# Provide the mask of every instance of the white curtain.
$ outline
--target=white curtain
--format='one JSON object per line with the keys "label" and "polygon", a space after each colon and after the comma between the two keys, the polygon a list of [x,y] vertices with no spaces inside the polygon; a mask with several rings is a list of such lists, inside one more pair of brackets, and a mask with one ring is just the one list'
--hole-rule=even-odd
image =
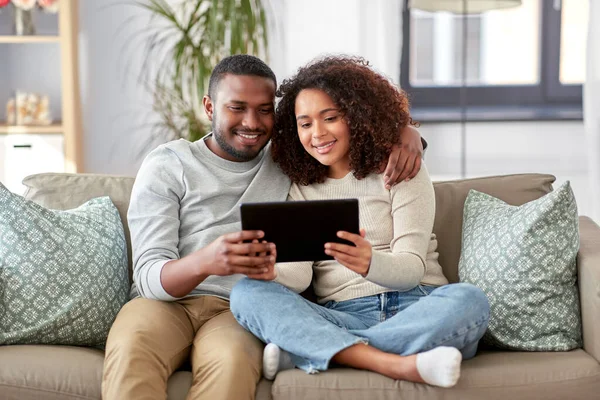
{"label": "white curtain", "polygon": [[359,0],[360,13],[359,16],[359,24],[361,28],[360,37],[360,53],[368,60],[383,74],[387,76],[394,82],[399,85],[400,83],[400,67],[402,47],[402,11],[405,0]]}
{"label": "white curtain", "polygon": [[590,217],[600,224],[600,1],[596,0],[589,0],[589,22],[588,26],[586,78],[584,86],[584,124],[586,136],[586,141],[590,194],[592,197],[592,211]]}

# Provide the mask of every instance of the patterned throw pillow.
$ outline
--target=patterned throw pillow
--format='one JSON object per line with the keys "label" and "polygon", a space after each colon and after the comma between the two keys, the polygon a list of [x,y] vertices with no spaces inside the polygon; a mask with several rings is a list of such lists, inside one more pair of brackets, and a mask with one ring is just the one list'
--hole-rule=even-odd
{"label": "patterned throw pillow", "polygon": [[65,211],[49,210],[12,193],[0,183],[0,344],[52,344],[94,346],[102,346],[117,313],[128,299],[127,251],[124,233],[119,213],[108,197],[92,199],[76,209]]}
{"label": "patterned throw pillow", "polygon": [[580,313],[577,284],[576,256],[579,249],[579,234],[577,206],[568,181],[555,191],[521,206],[511,206],[489,195],[472,190],[467,197],[464,208],[462,249],[459,265],[459,281],[471,283],[479,287],[487,294],[491,309],[489,327],[483,342],[502,348],[532,351],[566,351],[582,346]]}

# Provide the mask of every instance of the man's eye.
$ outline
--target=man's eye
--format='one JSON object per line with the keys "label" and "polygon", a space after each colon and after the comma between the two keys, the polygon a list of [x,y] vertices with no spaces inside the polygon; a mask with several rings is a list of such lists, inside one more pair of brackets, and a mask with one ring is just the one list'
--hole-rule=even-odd
{"label": "man's eye", "polygon": [[230,106],[229,109],[236,112],[241,111],[243,111],[243,108],[238,106]]}

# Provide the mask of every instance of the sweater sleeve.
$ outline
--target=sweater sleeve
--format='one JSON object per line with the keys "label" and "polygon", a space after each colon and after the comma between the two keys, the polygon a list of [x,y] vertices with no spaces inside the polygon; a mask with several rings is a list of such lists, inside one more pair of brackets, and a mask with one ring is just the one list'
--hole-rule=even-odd
{"label": "sweater sleeve", "polygon": [[435,196],[433,186],[424,163],[419,173],[412,180],[395,185],[390,192],[392,206],[391,210],[393,221],[393,238],[390,244],[391,252],[373,251],[370,269],[365,279],[382,286],[399,291],[410,290],[420,283],[426,273],[426,257],[433,227],[435,212]]}
{"label": "sweater sleeve", "polygon": [[165,147],[161,146],[149,154],[142,164],[136,178],[132,192],[130,204],[128,211],[128,221],[131,234],[133,257],[133,279],[138,292],[142,297],[159,300],[172,301],[177,299],[165,291],[162,285],[160,277],[163,266],[169,261],[179,259],[179,221],[180,202],[185,192],[185,186],[183,180],[183,170],[181,162],[173,151]]}

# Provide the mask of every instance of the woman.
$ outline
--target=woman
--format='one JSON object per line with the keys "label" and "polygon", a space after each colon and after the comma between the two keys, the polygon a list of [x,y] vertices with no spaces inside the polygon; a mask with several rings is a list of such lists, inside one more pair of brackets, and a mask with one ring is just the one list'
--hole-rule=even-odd
{"label": "woman", "polygon": [[[411,123],[406,94],[368,67],[368,62],[358,58],[327,57],[301,68],[295,76],[283,82],[277,94],[282,99],[278,105],[272,144],[273,158],[293,182],[289,195],[289,200],[312,200],[342,198],[358,198],[362,228],[359,235],[339,231],[338,236],[351,242],[354,246],[335,243],[325,243],[324,252],[335,259],[312,263],[278,263],[273,272],[274,281],[241,280],[231,293],[231,309],[239,323],[269,345],[265,349],[263,371],[268,379],[284,367],[286,351],[294,365],[310,373],[328,369],[330,362],[377,372],[392,378],[451,388],[458,380],[461,360],[475,356],[478,342],[486,330],[490,309],[484,293],[473,285],[461,284],[449,285],[437,260],[437,242],[432,232],[435,209],[433,187],[424,164],[416,177],[387,190],[378,167],[397,142],[397,130]],[[319,304],[312,303],[299,296],[312,282]]]}

